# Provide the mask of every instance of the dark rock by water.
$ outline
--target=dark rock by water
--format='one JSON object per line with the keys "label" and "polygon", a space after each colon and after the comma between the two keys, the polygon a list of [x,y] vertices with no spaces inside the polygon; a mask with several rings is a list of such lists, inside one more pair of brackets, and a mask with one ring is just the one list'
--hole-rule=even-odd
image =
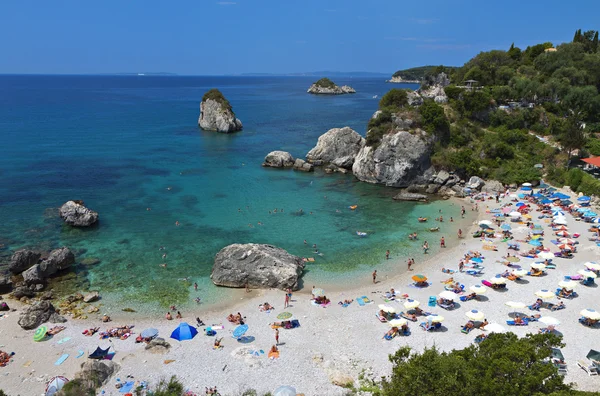
{"label": "dark rock by water", "polygon": [[15,274],[19,274],[32,266],[37,263],[41,256],[41,254],[32,250],[28,249],[20,249],[15,252],[12,256],[9,265],[9,271]]}
{"label": "dark rock by water", "polygon": [[266,155],[262,166],[267,167],[281,168],[284,167],[293,167],[295,159],[289,152],[281,151],[273,151]]}

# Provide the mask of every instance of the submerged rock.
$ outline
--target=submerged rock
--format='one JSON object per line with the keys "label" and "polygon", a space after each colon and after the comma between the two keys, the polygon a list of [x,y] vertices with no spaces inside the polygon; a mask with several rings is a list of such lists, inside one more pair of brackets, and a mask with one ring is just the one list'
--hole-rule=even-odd
{"label": "submerged rock", "polygon": [[265,158],[262,166],[267,167],[281,168],[284,167],[293,167],[295,159],[293,157],[289,152],[281,151],[271,151]]}
{"label": "submerged rock", "polygon": [[83,302],[88,303],[90,303],[99,300],[100,296],[98,292],[96,291],[94,291],[89,293],[83,297]]}
{"label": "submerged rock", "polygon": [[32,266],[37,263],[41,256],[41,254],[32,250],[26,249],[20,249],[15,252],[12,256],[9,265],[9,271],[14,274],[18,274],[24,271]]}
{"label": "submerged rock", "polygon": [[83,201],[79,200],[70,200],[61,206],[59,213],[61,218],[68,224],[77,227],[87,227],[92,225],[98,221],[98,213],[86,207],[85,206]]}
{"label": "submerged rock", "polygon": [[307,160],[312,163],[316,162],[332,164],[345,169],[351,169],[356,157],[359,152],[365,145],[365,140],[362,136],[352,129],[347,126],[342,128],[335,128],[331,129],[319,137],[317,145],[308,152],[306,156]]}
{"label": "submerged rock", "polygon": [[288,288],[298,290],[298,283],[304,268],[304,263],[302,258],[292,255],[283,249],[264,244],[232,244],[222,249],[216,255],[211,275],[211,279],[215,285],[242,288],[247,284],[252,288],[276,288],[284,290]]}
{"label": "submerged rock", "polygon": [[239,131],[243,128],[242,123],[235,115],[230,104],[218,89],[211,89],[204,95],[200,105],[200,115],[198,121],[199,126],[204,130],[221,132],[222,133],[229,133]]}

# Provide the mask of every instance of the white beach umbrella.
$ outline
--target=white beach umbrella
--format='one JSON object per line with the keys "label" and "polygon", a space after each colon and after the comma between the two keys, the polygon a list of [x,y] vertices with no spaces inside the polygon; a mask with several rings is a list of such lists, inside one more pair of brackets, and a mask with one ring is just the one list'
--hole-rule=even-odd
{"label": "white beach umbrella", "polygon": [[407,320],[403,318],[399,318],[401,319],[394,319],[388,322],[388,324],[392,327],[399,327],[403,326],[407,324]]}
{"label": "white beach umbrella", "polygon": [[566,219],[564,218],[557,218],[559,219],[555,219],[553,222],[556,224],[562,225],[566,225],[567,223]]}
{"label": "white beach umbrella", "polygon": [[535,263],[535,262],[530,264],[531,268],[537,269],[541,270],[546,268],[546,265],[542,263]]}
{"label": "white beach umbrella", "polygon": [[555,295],[552,291],[545,289],[544,289],[536,292],[535,293],[536,296],[543,299],[549,299],[554,297]]}
{"label": "white beach umbrella", "polygon": [[444,317],[440,315],[434,314],[426,317],[426,320],[432,323],[438,323],[443,321],[444,319]]}
{"label": "white beach umbrella", "polygon": [[525,187],[532,187],[532,184],[530,183],[523,183],[522,186]]}
{"label": "white beach umbrella", "polygon": [[484,313],[480,311],[476,310],[470,310],[471,311],[467,311],[465,314],[468,318],[474,321],[480,321],[484,319],[485,317]]}
{"label": "white beach umbrella", "polygon": [[594,272],[582,269],[583,270],[579,270],[578,273],[579,274],[587,278],[597,278],[597,276]]}
{"label": "white beach umbrella", "polygon": [[482,220],[481,222],[480,220],[478,224],[481,226],[482,225],[487,226],[491,226],[494,224],[491,221],[487,220]]}
{"label": "white beach umbrella", "polygon": [[559,238],[558,240],[559,242],[571,245],[573,245],[577,242],[573,239],[564,237],[565,238]]}
{"label": "white beach umbrella", "polygon": [[563,280],[558,283],[559,287],[564,288],[568,290],[573,290],[578,284],[578,283],[572,280]]}
{"label": "white beach umbrella", "polygon": [[513,274],[518,277],[522,277],[526,275],[527,275],[528,271],[524,269],[520,269],[516,270],[513,270],[512,273]]}
{"label": "white beach umbrella", "polygon": [[509,216],[512,217],[517,218],[522,216],[523,215],[519,212],[515,211],[511,212],[510,211]]}
{"label": "white beach umbrella", "polygon": [[444,299],[453,301],[456,299],[457,295],[453,292],[446,290],[439,293],[439,296]]}
{"label": "white beach umbrella", "polygon": [[394,313],[396,312],[395,308],[392,307],[384,304],[380,304],[379,306],[378,304],[379,309],[384,311],[385,312],[390,313]]}
{"label": "white beach umbrella", "polygon": [[554,254],[550,253],[552,252],[547,252],[545,251],[539,254],[538,253],[538,257],[544,259],[550,259],[554,258]]}
{"label": "white beach umbrella", "polygon": [[477,285],[472,285],[469,290],[477,294],[484,294],[487,290],[488,289],[484,286],[475,284]]}
{"label": "white beach umbrella", "polygon": [[409,299],[405,302],[404,303],[404,307],[408,309],[413,309],[419,306],[420,304],[420,302],[416,300],[410,299]]}
{"label": "white beach umbrella", "polygon": [[593,309],[588,309],[590,308],[580,311],[580,313],[583,317],[588,318],[594,320],[600,320],[600,313]]}
{"label": "white beach umbrella", "polygon": [[588,270],[599,271],[600,271],[600,264],[593,262],[588,262],[584,263],[584,265]]}
{"label": "white beach umbrella", "polygon": [[500,276],[501,275],[497,275],[489,280],[493,284],[506,284],[506,279]]}
{"label": "white beach umbrella", "polygon": [[506,329],[504,327],[497,323],[491,323],[486,326],[485,326],[484,330],[485,330],[491,333],[505,333],[506,331]]}
{"label": "white beach umbrella", "polygon": [[547,325],[551,325],[555,326],[560,324],[560,321],[557,319],[553,317],[548,316],[544,316],[540,318],[539,317],[538,321]]}
{"label": "white beach umbrella", "polygon": [[509,302],[505,302],[505,305],[515,309],[521,309],[526,307],[527,305],[524,303],[520,302],[508,301]]}

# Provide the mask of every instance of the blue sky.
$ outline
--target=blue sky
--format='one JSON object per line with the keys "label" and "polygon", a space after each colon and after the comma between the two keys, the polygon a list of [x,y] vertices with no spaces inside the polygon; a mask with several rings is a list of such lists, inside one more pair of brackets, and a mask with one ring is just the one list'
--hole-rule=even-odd
{"label": "blue sky", "polygon": [[428,64],[461,65],[482,50],[508,48],[512,42],[521,47],[545,41],[560,42],[571,40],[575,29],[600,29],[600,0],[578,0],[569,2],[554,0],[451,1],[447,0],[412,1],[398,0],[161,0],[104,0],[98,1],[66,0],[0,1],[0,73],[96,73],[160,71],[197,75],[230,74],[253,72],[279,73],[327,70],[389,72],[404,68]]}

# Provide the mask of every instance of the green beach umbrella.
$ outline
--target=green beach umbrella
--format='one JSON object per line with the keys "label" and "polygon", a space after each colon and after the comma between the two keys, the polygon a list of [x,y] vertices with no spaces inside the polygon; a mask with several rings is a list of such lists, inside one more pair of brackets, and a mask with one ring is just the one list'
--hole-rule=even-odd
{"label": "green beach umbrella", "polygon": [[289,319],[293,316],[292,313],[288,312],[282,312],[276,317],[281,320],[285,320]]}
{"label": "green beach umbrella", "polygon": [[40,326],[35,332],[33,339],[37,342],[42,341],[45,337],[47,333],[47,327],[45,326]]}

